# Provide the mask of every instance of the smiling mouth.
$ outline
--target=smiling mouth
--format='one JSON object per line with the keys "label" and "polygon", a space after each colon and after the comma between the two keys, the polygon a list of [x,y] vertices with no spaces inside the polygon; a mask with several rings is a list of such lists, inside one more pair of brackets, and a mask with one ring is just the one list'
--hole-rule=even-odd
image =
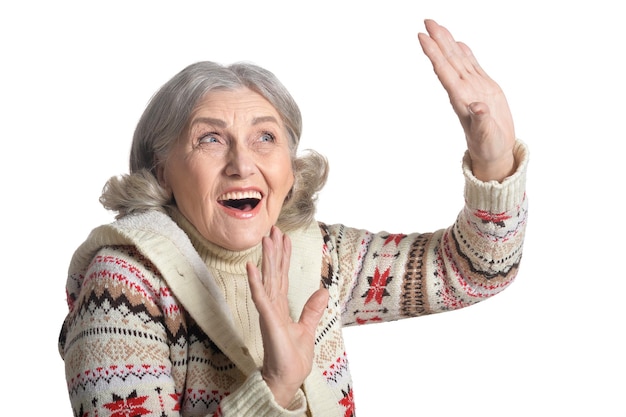
{"label": "smiling mouth", "polygon": [[261,192],[256,191],[247,191],[243,192],[230,192],[223,195],[219,197],[218,202],[223,206],[237,210],[244,211],[250,211],[254,209],[260,202],[262,198]]}

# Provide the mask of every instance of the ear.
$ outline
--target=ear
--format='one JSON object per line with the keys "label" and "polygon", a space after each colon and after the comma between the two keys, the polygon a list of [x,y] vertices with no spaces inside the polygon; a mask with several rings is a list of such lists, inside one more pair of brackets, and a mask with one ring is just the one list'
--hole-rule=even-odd
{"label": "ear", "polygon": [[169,192],[171,192],[171,189],[167,181],[166,173],[165,168],[165,163],[162,162],[155,158],[155,167],[156,177],[159,184],[162,187]]}

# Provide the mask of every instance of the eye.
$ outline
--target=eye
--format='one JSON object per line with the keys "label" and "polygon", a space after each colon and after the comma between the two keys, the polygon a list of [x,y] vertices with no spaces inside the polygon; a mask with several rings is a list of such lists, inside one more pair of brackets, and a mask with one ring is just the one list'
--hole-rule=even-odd
{"label": "eye", "polygon": [[206,143],[218,143],[219,141],[216,134],[214,133],[206,133],[208,134],[201,135],[198,141],[199,144]]}
{"label": "eye", "polygon": [[275,136],[271,133],[267,132],[263,132],[265,133],[262,133],[259,139],[259,141],[264,142],[275,142]]}

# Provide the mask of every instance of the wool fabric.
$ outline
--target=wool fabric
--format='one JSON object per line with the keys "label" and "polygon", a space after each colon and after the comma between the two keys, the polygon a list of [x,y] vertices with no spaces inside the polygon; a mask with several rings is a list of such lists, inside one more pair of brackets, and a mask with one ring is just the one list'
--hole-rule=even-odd
{"label": "wool fabric", "polygon": [[521,258],[527,215],[525,184],[528,155],[526,146],[518,141],[515,150],[517,171],[502,182],[481,182],[472,175],[468,156],[463,159],[465,205],[452,226],[430,233],[374,233],[340,224],[312,223],[290,234],[293,250],[290,271],[289,299],[291,316],[296,321],[307,298],[322,285],[329,290],[329,303],[316,330],[314,368],[288,407],[277,405],[260,372],[263,351],[256,313],[246,283],[245,261],[261,262],[260,246],[243,252],[229,252],[206,241],[175,209],[169,215],[156,210],[132,215],[94,229],[72,257],[66,286],[69,311],[59,335],[59,351],[65,362],[67,387],[74,415],[85,417],[149,416],[153,417],[200,416],[281,416],[346,417],[355,416],[353,387],[341,327],[383,322],[459,309],[487,299],[508,287],[516,277]]}

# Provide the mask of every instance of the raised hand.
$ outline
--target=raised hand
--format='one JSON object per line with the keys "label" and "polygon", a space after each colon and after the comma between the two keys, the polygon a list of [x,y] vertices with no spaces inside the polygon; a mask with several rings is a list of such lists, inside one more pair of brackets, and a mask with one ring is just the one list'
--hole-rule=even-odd
{"label": "raised hand", "polygon": [[311,371],[314,354],[315,331],[329,300],[327,289],[320,289],[311,296],[303,308],[299,321],[295,323],[290,316],[287,296],[289,283],[288,278],[291,250],[290,238],[274,226],[268,236],[263,238],[262,245],[263,249],[262,278],[257,267],[250,263],[246,266],[253,300],[260,316],[260,324],[264,348],[264,358],[262,372],[263,377],[278,403],[285,408],[292,401],[297,391]]}
{"label": "raised hand", "polygon": [[432,64],[435,72],[449,96],[452,106],[458,117],[465,132],[469,152],[472,162],[472,171],[477,178],[483,181],[497,180],[501,181],[514,172],[516,167],[513,152],[515,137],[513,121],[507,101],[499,85],[488,76],[482,69],[468,46],[455,40],[447,29],[432,20],[425,20],[427,33],[418,33],[420,45]]}

